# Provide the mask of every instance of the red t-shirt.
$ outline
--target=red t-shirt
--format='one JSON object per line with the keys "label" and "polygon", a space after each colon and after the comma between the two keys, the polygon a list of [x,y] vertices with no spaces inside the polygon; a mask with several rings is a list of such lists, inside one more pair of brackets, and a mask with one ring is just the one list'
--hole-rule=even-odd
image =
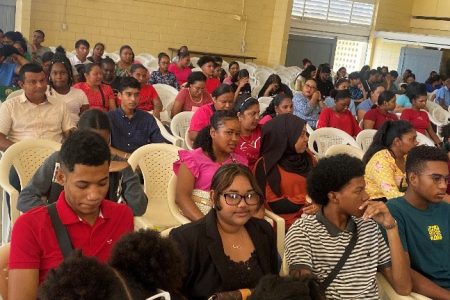
{"label": "red t-shirt", "polygon": [[159,97],[159,96],[157,92],[153,86],[149,84],[146,84],[145,86],[141,88],[140,93],[140,98],[139,103],[137,107],[139,109],[147,111],[151,111],[154,109],[154,105],[153,100]]}
{"label": "red t-shirt", "polygon": [[188,77],[192,72],[192,70],[188,67],[183,69],[177,68],[179,67],[175,64],[177,63],[173,63],[169,65],[168,70],[170,72],[174,73],[175,76],[179,85],[180,86],[186,82]]}
{"label": "red t-shirt", "polygon": [[[84,255],[96,257],[101,262],[107,262],[114,244],[125,234],[134,230],[133,214],[129,207],[104,199],[100,207],[101,213],[93,226],[82,220],[78,216],[66,202],[64,192],[62,192],[57,201],[56,208],[61,221],[65,225],[74,249],[81,249]],[[49,270],[55,268],[62,262],[63,258],[49,214],[47,207],[38,207],[20,216],[15,223],[12,231],[9,264],[9,269],[39,269],[39,283],[44,280]]]}
{"label": "red t-shirt", "polygon": [[206,91],[210,94],[221,84],[219,79],[215,78],[208,78],[206,81]]}
{"label": "red t-shirt", "polygon": [[197,110],[193,115],[190,122],[189,131],[199,131],[210,124],[210,119],[211,117],[214,113],[213,104],[206,104],[208,105],[204,105],[197,109]]}
{"label": "red t-shirt", "polygon": [[[201,101],[197,103],[193,102],[189,93],[189,89],[188,88],[184,88],[179,91],[179,92],[176,97],[175,101],[180,102],[183,104],[182,111],[195,111],[200,107],[206,104],[209,104],[213,102],[213,100],[210,94],[205,90],[202,92]],[[194,109],[193,108],[193,107],[198,107]]]}
{"label": "red t-shirt", "polygon": [[103,98],[100,90],[94,90],[85,82],[76,83],[73,87],[80,89],[85,93],[88,99],[90,108],[98,109],[104,111],[109,111],[109,99],[116,99],[113,91],[109,85],[101,84],[101,88],[103,93]]}
{"label": "red t-shirt", "polygon": [[385,121],[394,121],[398,120],[398,118],[396,114],[391,113],[383,114],[380,109],[379,107],[376,108],[368,110],[364,116],[364,120],[370,120],[375,122],[374,125],[374,129],[378,129],[382,126]]}
{"label": "red t-shirt", "polygon": [[416,130],[417,131],[423,134],[426,134],[426,130],[428,129],[430,123],[428,115],[425,111],[419,111],[412,109],[404,109],[400,117],[401,120],[404,120],[409,121]]}
{"label": "red t-shirt", "polygon": [[326,108],[320,113],[319,118],[317,125],[317,128],[327,127],[331,127],[339,129],[344,131],[350,135],[350,136],[355,137],[361,130],[355,118],[349,110],[345,110],[342,112],[338,113],[331,108]]}
{"label": "red t-shirt", "polygon": [[248,164],[250,169],[254,169],[253,168],[256,162],[260,158],[261,135],[261,126],[257,126],[252,132],[250,136],[243,136],[241,135],[238,143],[234,151],[236,153],[247,158],[248,160]]}

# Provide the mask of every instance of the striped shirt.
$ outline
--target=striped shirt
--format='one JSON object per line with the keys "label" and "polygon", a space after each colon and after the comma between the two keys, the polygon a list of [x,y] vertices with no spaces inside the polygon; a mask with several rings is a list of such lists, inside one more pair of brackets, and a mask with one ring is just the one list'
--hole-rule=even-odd
{"label": "striped shirt", "polygon": [[372,220],[366,221],[362,219],[353,217],[349,220],[346,230],[342,231],[325,218],[321,211],[316,215],[304,215],[293,224],[286,237],[286,257],[290,271],[302,268],[310,270],[322,283],[341,258],[347,245],[349,244],[354,226],[357,226],[358,239],[354,248],[342,269],[327,289],[326,294],[326,299],[379,299],[376,278],[376,271],[391,266],[389,249],[376,223]]}

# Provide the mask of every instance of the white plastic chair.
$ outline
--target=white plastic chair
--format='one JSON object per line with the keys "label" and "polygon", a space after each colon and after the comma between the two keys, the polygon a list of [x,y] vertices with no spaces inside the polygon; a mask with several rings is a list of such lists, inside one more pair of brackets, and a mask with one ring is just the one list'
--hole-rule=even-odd
{"label": "white plastic chair", "polygon": [[[154,84],[153,86],[157,92],[161,101],[163,105],[163,111],[167,111],[169,103],[173,102],[177,96],[178,92],[175,88],[169,85],[163,84]],[[168,116],[170,119],[170,111],[168,111]]]}
{"label": "white plastic chair", "polygon": [[389,283],[384,277],[381,273],[377,273],[377,282],[379,290],[379,295],[381,300],[432,300],[432,299],[422,295],[412,292],[410,295],[406,296],[402,296],[396,293],[392,286]]}
{"label": "white plastic chair", "polygon": [[[0,185],[4,191],[2,206],[2,243],[8,242],[9,236],[9,232],[20,213],[17,209],[17,203],[20,191],[18,191],[10,184],[9,177],[11,166],[16,169],[20,182],[21,187],[26,186],[36,171],[42,164],[46,158],[56,151],[60,150],[61,144],[55,141],[36,139],[27,139],[16,143],[11,146],[4,152],[0,161]],[[11,221],[8,217],[8,208],[5,199],[5,193],[8,193],[10,197],[10,201]]]}
{"label": "white plastic chair", "polygon": [[265,112],[269,105],[269,104],[262,102],[260,104],[259,102],[260,114],[261,114]]}
{"label": "white plastic chair", "polygon": [[415,132],[417,133],[417,141],[419,145],[435,146],[434,142],[428,137],[425,135],[419,132]]}
{"label": "white plastic chair", "polygon": [[308,134],[311,135],[314,130],[307,122],[306,124],[306,129]]}
{"label": "white plastic chair", "polygon": [[345,132],[339,129],[335,128],[327,127],[317,129],[310,134],[308,144],[309,149],[319,158],[324,156],[327,149],[333,145],[346,144],[359,148],[359,147],[355,140],[349,135]]}
{"label": "white plastic chair", "polygon": [[189,131],[187,130],[185,134],[185,138],[184,141],[185,145],[188,150],[192,150],[193,148],[193,142],[189,137]]}
{"label": "white plastic chair", "polygon": [[258,97],[258,101],[259,103],[263,103],[269,105],[270,105],[270,104],[273,99],[273,97],[260,97],[259,99]]}
{"label": "white plastic chair", "polygon": [[374,135],[376,134],[377,130],[373,129],[366,129],[364,130],[363,130],[357,135],[356,140],[357,143],[363,151],[364,152],[366,152],[373,140]]}
{"label": "white plastic chair", "polygon": [[353,146],[342,144],[338,144],[340,145],[333,145],[326,150],[325,156],[331,156],[339,154],[347,154],[351,156],[355,157],[361,160],[362,160],[364,153],[360,148],[357,148]]}
{"label": "white plastic chair", "polygon": [[181,147],[186,148],[185,141],[185,137],[186,133],[189,128],[191,119],[192,119],[193,113],[192,111],[183,111],[174,116],[170,124],[170,128],[173,135],[181,141],[177,146]]}
{"label": "white plastic chair", "polygon": [[173,164],[178,158],[178,151],[182,149],[173,145],[165,144],[150,144],[139,148],[132,153],[128,160],[128,162],[134,171],[139,166],[144,178],[144,190],[149,200],[146,212],[142,217],[135,217],[135,228],[152,228],[160,230],[176,226],[180,224],[172,215],[169,209],[168,202],[167,187],[170,179],[173,173]]}
{"label": "white plastic chair", "polygon": [[[169,209],[175,219],[182,224],[186,224],[192,222],[182,214],[175,200],[175,193],[177,178],[174,174],[169,181],[167,195],[168,193],[168,199]],[[265,219],[272,223],[276,223],[277,250],[282,258],[284,253],[285,229],[285,220],[279,216],[268,210],[265,210]]]}
{"label": "white plastic chair", "polygon": [[[178,138],[177,138],[171,134],[169,132],[162,122],[155,117],[156,118],[154,118],[163,137],[172,144],[175,145],[177,145],[181,143]],[[152,112],[149,112],[149,113],[153,115]]]}
{"label": "white plastic chair", "polygon": [[159,299],[160,300],[161,298],[165,300],[171,300],[171,297],[169,292],[159,289],[157,289],[157,294],[154,295],[146,299],[147,300],[155,300]]}

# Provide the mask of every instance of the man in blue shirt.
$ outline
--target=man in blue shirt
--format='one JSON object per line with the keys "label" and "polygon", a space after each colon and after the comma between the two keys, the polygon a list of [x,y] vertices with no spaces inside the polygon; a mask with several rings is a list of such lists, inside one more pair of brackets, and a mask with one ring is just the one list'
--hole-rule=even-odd
{"label": "man in blue shirt", "polygon": [[[16,50],[13,46],[7,45],[0,46],[0,86],[6,87],[7,86],[11,86],[13,77],[16,74],[18,74],[21,66],[27,63],[26,59],[20,55],[17,49]],[[10,56],[16,63],[9,63],[3,62]]]}
{"label": "man in blue shirt", "polygon": [[118,97],[121,102],[120,107],[115,110],[108,113],[109,118],[112,126],[111,143],[114,153],[124,158],[128,158],[131,153],[140,147],[152,143],[167,143],[162,135],[154,117],[149,113],[136,108],[139,102],[140,90],[140,84],[135,78],[129,77],[124,77],[121,81]]}
{"label": "man in blue shirt", "polygon": [[389,200],[386,205],[397,222],[403,249],[407,252],[410,264],[410,270],[413,283],[413,291],[433,299],[450,299],[450,204],[445,201],[446,191],[449,177],[448,162],[448,155],[438,148],[427,146],[420,146],[412,149],[408,154],[405,167],[408,186],[405,196]]}
{"label": "man in blue shirt", "polygon": [[435,102],[436,102],[442,106],[446,111],[450,105],[450,77],[448,77],[445,81],[443,86],[441,88],[436,91],[436,95]]}

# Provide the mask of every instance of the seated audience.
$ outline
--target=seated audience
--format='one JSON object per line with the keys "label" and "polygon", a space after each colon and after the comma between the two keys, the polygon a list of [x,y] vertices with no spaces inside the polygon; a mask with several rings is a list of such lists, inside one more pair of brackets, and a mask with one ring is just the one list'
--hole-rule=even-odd
{"label": "seated audience", "polygon": [[[20,68],[29,62],[12,46],[7,45],[3,45],[3,47],[0,47],[0,86],[5,87],[13,85],[13,79],[15,75],[19,74]],[[5,59],[12,58],[14,62],[6,62]]]}
{"label": "seated audience", "polygon": [[16,41],[15,41],[13,45],[13,47],[17,49],[20,55],[22,55],[28,62],[32,62],[32,57],[30,53],[28,51],[27,43],[24,39],[20,39]]}
{"label": "seated audience", "polygon": [[99,42],[100,43],[96,43],[93,49],[92,55],[86,58],[90,61],[94,63],[100,64],[101,63],[103,58],[102,59],[105,50],[105,46],[104,44]]}
{"label": "seated audience", "polygon": [[170,72],[174,74],[177,80],[179,87],[182,88],[187,81],[189,76],[192,72],[190,67],[190,55],[188,51],[179,51],[177,61],[169,65],[168,70]]}
{"label": "seated audience", "polygon": [[[286,237],[286,249],[285,254],[291,275],[300,277],[312,275],[318,278],[325,293],[327,299],[379,299],[376,275],[380,271],[397,293],[401,295],[410,295],[412,285],[408,267],[408,261],[401,244],[396,221],[383,202],[371,201],[365,191],[364,172],[364,166],[361,160],[344,154],[339,155],[322,158],[308,176],[307,185],[308,194],[315,203],[322,206],[321,210],[316,214],[303,217],[297,220],[289,230]],[[385,228],[389,247],[385,241],[379,227]],[[337,272],[333,270],[340,263],[345,267],[338,267]]]}
{"label": "seated audience", "polygon": [[427,91],[428,93],[432,93],[436,90],[440,89],[442,86],[442,82],[441,77],[439,74],[435,74],[431,73],[429,77],[425,82],[425,83],[427,87]]}
{"label": "seated audience", "polygon": [[315,164],[315,159],[308,149],[308,139],[305,122],[296,116],[289,114],[282,114],[265,124],[262,129],[261,157],[257,162],[254,169],[255,176],[259,186],[263,192],[265,203],[265,207],[284,218],[286,222],[286,229],[290,227],[293,222],[302,215],[303,212],[313,212],[318,209],[314,206],[308,206],[306,199],[306,177]]}
{"label": "seated audience", "polygon": [[213,56],[215,62],[214,67],[213,75],[212,77],[217,79],[220,81],[221,85],[227,74],[223,69],[222,66],[223,62],[223,58],[220,56]]}
{"label": "seated audience", "polygon": [[197,71],[190,74],[187,80],[186,88],[182,88],[177,95],[171,111],[171,116],[172,118],[177,114],[183,111],[191,111],[195,112],[197,109],[203,105],[211,103],[212,101],[211,95],[207,92],[205,87],[206,83],[206,76],[201,72]]}
{"label": "seated audience", "polygon": [[258,98],[263,97],[273,97],[279,94],[284,94],[292,98],[293,94],[290,88],[285,84],[281,82],[281,78],[276,74],[271,74],[267,79],[263,86],[258,94]]}
{"label": "seated audience", "polygon": [[179,150],[179,160],[174,163],[173,167],[174,173],[178,176],[176,188],[176,203],[180,208],[182,213],[189,219],[194,221],[203,217],[210,209],[210,204],[203,201],[193,201],[192,197],[194,189],[209,193],[212,176],[219,167],[224,164],[237,163],[247,165],[248,163],[246,158],[234,153],[234,151],[239,142],[240,130],[239,120],[234,111],[216,111],[211,118],[211,124],[200,131],[194,144],[194,150]]}
{"label": "seated audience", "polygon": [[389,71],[385,76],[385,87],[387,91],[390,91],[396,94],[397,93],[399,92],[399,87],[397,82],[396,82],[399,75],[397,71],[393,70]]}
{"label": "seated audience", "polygon": [[[50,75],[50,68],[51,62],[54,56],[54,53],[50,51],[49,52],[45,52],[42,56],[41,61],[41,67],[43,68],[44,72],[48,78]],[[72,65],[71,69],[75,79],[74,69],[76,72],[76,70]],[[58,46],[57,50],[59,48]]]}
{"label": "seated audience", "polygon": [[206,90],[210,95],[221,83],[219,79],[213,77],[214,70],[215,66],[215,61],[213,57],[211,56],[202,56],[198,61],[198,65],[201,69],[206,78],[206,82],[205,87]]}
{"label": "seated audience", "polygon": [[249,82],[250,76],[248,70],[244,69],[243,69],[238,72],[237,77],[237,81],[235,82],[231,85],[235,91],[235,95],[234,97],[235,101],[239,96],[243,97],[248,98],[246,97],[251,97],[251,86]]}
{"label": "seated audience", "polygon": [[173,87],[178,90],[180,89],[179,85],[176,78],[174,74],[168,70],[170,62],[170,58],[169,57],[166,53],[162,52],[158,54],[158,63],[159,67],[158,70],[153,71],[150,76],[149,83],[153,85],[156,84],[164,84],[169,85]]}
{"label": "seated audience", "polygon": [[367,95],[365,90],[361,82],[360,72],[353,72],[349,74],[349,90],[351,94],[351,98],[355,103],[359,103],[365,99],[367,99]]}
{"label": "seated audience", "polygon": [[258,100],[251,98],[247,98],[245,101],[235,107],[240,124],[240,138],[234,152],[247,158],[249,168],[252,170],[256,162],[260,158],[261,135],[261,127],[258,123],[260,113]]}
{"label": "seated audience", "polygon": [[295,81],[295,90],[297,91],[301,91],[303,90],[303,86],[306,82],[307,80],[313,78],[313,80],[316,76],[317,68],[313,65],[310,64],[298,75]]}
{"label": "seated audience", "polygon": [[416,90],[419,84],[418,82],[414,82],[410,84],[403,84],[406,86],[405,91],[403,94],[399,95],[396,99],[396,105],[395,112],[401,113],[402,112],[407,108],[411,108],[412,106],[412,102],[411,98],[414,97],[415,90]]}
{"label": "seated audience", "polygon": [[408,85],[416,81],[415,75],[414,73],[410,73],[405,76],[404,77],[404,83],[407,83]]}
{"label": "seated audience", "polygon": [[396,108],[396,97],[394,93],[388,90],[386,90],[379,95],[377,102],[378,106],[367,111],[363,119],[363,129],[377,129],[377,130],[381,127],[383,123],[389,120],[394,121],[399,120],[396,114],[391,112]]}
{"label": "seated audience", "polygon": [[75,125],[72,120],[68,111],[65,103],[54,98],[54,97],[46,97],[47,79],[43,70],[39,65],[29,63],[22,67],[19,74],[20,85],[24,92],[17,96],[6,100],[0,107],[0,151],[4,151],[14,143],[29,138],[35,138],[46,139],[61,142],[63,137],[67,137]]}
{"label": "seated audience", "polygon": [[116,108],[115,97],[114,93],[110,86],[102,83],[103,76],[103,72],[100,65],[93,63],[86,65],[84,77],[85,76],[87,82],[81,82],[77,83],[72,87],[82,90],[86,95],[88,99],[90,108],[94,108],[103,111],[111,111]]}
{"label": "seated audience", "polygon": [[335,103],[334,107],[330,108],[326,108],[321,111],[317,124],[317,128],[327,127],[331,127],[339,129],[349,134],[350,136],[355,137],[361,130],[353,115],[348,109],[351,102],[350,96],[350,92],[347,90],[332,90],[331,97],[335,99]]}
{"label": "seated audience", "polygon": [[50,76],[49,77],[48,88],[46,94],[66,103],[68,112],[69,112],[72,119],[73,124],[77,124],[81,114],[89,108],[89,102],[85,93],[79,89],[72,87],[73,81],[74,80],[71,65],[63,50],[61,51],[57,48],[49,69]]}
{"label": "seated audience", "polygon": [[368,92],[369,98],[363,101],[358,105],[356,109],[357,113],[357,117],[358,121],[360,121],[364,119],[364,117],[365,113],[376,106],[378,102],[378,98],[381,93],[385,91],[385,90],[384,86],[374,84],[376,85],[372,85],[372,89]]}
{"label": "seated audience", "polygon": [[[278,256],[273,228],[265,220],[252,217],[263,205],[264,199],[258,186],[248,167],[237,164],[230,164],[220,167],[212,178],[210,199],[214,208],[205,217],[195,222],[173,229],[170,233],[170,237],[177,242],[178,247],[184,259],[186,274],[181,291],[183,295],[189,299],[206,299],[216,293],[234,291],[241,289],[251,289],[256,286],[260,278],[267,274],[278,274]],[[246,290],[247,295],[251,292]]]}
{"label": "seated audience", "polygon": [[288,97],[285,95],[279,94],[273,98],[269,105],[266,109],[262,114],[259,123],[261,126],[265,124],[269,121],[276,117],[277,115],[286,114],[286,113],[291,114],[293,113],[293,104],[292,99]]}
{"label": "seated audience", "polygon": [[[21,212],[26,212],[35,207],[50,204],[56,202],[63,188],[54,177],[55,172],[60,168],[59,150],[48,157],[38,169],[26,186],[20,191],[17,207]],[[134,215],[138,216],[145,213],[147,206],[147,198],[140,184],[139,178],[124,159],[112,154],[109,170],[109,189],[106,195],[106,199],[116,202],[125,202],[133,211]],[[92,109],[83,113],[78,124],[78,130],[89,130],[95,132],[104,138],[107,143],[110,143],[111,130],[111,126],[107,115],[99,110]]]}
{"label": "seated audience", "polygon": [[163,107],[162,103],[156,90],[152,85],[147,83],[148,81],[148,70],[141,64],[133,64],[130,71],[131,72],[131,76],[138,80],[141,86],[137,108],[138,109],[146,111],[152,111],[153,116],[160,120],[160,112],[162,111]]}
{"label": "seated audience", "polygon": [[90,45],[88,41],[84,39],[81,39],[76,41],[75,46],[76,55],[70,57],[70,61],[72,65],[72,66],[76,67],[78,65],[85,64],[89,64],[92,62],[86,59],[89,53]]}
{"label": "seated audience", "polygon": [[131,67],[134,62],[134,57],[135,57],[134,53],[132,49],[129,45],[124,45],[120,47],[119,53],[120,59],[116,64],[115,72],[116,76],[120,77],[131,76]]}
{"label": "seated audience", "polygon": [[407,264],[413,284],[413,291],[433,299],[450,299],[450,240],[449,236],[450,204],[443,200],[446,192],[449,174],[448,165],[449,160],[447,154],[439,149],[427,146],[418,146],[410,151],[406,161],[406,174],[408,182],[408,187],[404,196],[388,201],[387,205],[393,216],[397,220],[402,246],[408,257]]}
{"label": "seated audience", "polygon": [[42,44],[45,40],[45,33],[41,30],[38,29],[33,32],[32,39],[31,48],[32,60],[34,63],[41,64],[42,62],[42,57],[44,53],[51,51],[51,49],[42,45]]}
{"label": "seated audience", "polygon": [[[115,243],[122,235],[133,230],[133,216],[131,211],[127,206],[104,200],[108,189],[108,173],[110,161],[110,150],[104,139],[95,132],[79,130],[70,135],[63,144],[59,156],[61,165],[56,174],[56,179],[58,183],[64,186],[64,190],[60,195],[56,203],[47,207],[39,207],[20,216],[17,220],[12,230],[8,280],[8,299],[36,299],[38,286],[46,277],[49,270],[58,266],[72,249],[80,249],[84,255],[95,256],[100,262],[106,262]],[[52,210],[63,225],[68,239],[67,243],[62,242],[61,234],[57,237],[51,217]]]}
{"label": "seated audience", "polygon": [[426,106],[427,98],[426,86],[422,83],[417,85],[409,86],[408,85],[407,92],[411,99],[412,107],[404,110],[399,118],[410,122],[417,132],[419,132],[430,137],[435,144],[438,145],[442,142],[441,141],[434,130],[429,119],[428,114],[425,110]]}
{"label": "seated audience", "polygon": [[439,89],[436,92],[435,102],[439,104],[446,110],[447,110],[450,105],[450,76],[444,81],[444,85]]}
{"label": "seated audience", "polygon": [[311,276],[305,276],[301,278],[296,278],[289,276],[267,275],[260,279],[258,284],[252,292],[251,296],[246,299],[251,300],[271,300],[275,299],[280,300],[325,300],[325,297],[321,288],[316,279]]}
{"label": "seated audience", "polygon": [[325,107],[320,93],[317,89],[316,81],[313,79],[309,79],[304,83],[302,92],[296,93],[292,100],[293,102],[293,114],[307,122],[311,128],[315,129],[319,116],[321,109]]}
{"label": "seated audience", "polygon": [[365,171],[366,190],[371,200],[377,200],[384,201],[403,195],[407,184],[405,176],[405,158],[409,151],[418,144],[416,131],[409,122],[401,121],[386,121],[378,130],[373,139],[372,143],[364,155],[363,160],[366,166]]}
{"label": "seated audience", "polygon": [[330,95],[331,90],[335,89],[334,88],[333,84],[330,77],[331,70],[329,66],[327,65],[323,65],[325,66],[319,67],[317,75],[316,74],[317,89],[320,93],[323,100],[324,99]]}
{"label": "seated audience", "polygon": [[333,79],[334,84],[335,83],[340,79],[347,79],[348,77],[347,69],[344,67],[340,67],[336,73],[336,74]]}
{"label": "seated audience", "polygon": [[101,69],[103,73],[102,82],[102,84],[107,85],[112,89],[115,96],[117,96],[118,91],[120,86],[121,77],[116,76],[115,71],[115,62],[109,57],[107,57],[101,60]]}
{"label": "seated audience", "polygon": [[232,85],[233,83],[237,81],[237,76],[240,69],[239,63],[235,61],[231,61],[228,66],[228,68],[229,76],[225,77],[223,81],[224,84]]}
{"label": "seated audience", "polygon": [[118,150],[116,153],[120,156],[126,159],[137,149],[142,146],[153,143],[164,143],[166,142],[161,133],[154,116],[147,112],[136,108],[140,100],[140,93],[141,85],[134,77],[123,77],[119,89],[118,98],[121,102],[120,106],[113,111],[108,112],[108,116],[110,120],[112,129],[111,134],[111,145]]}
{"label": "seated audience", "polygon": [[199,131],[210,124],[210,119],[215,111],[229,110],[233,109],[235,101],[234,101],[232,88],[228,85],[222,83],[212,94],[212,104],[206,104],[200,107],[195,111],[190,123],[188,131],[188,136],[191,141],[195,141]]}
{"label": "seated audience", "polygon": [[[334,86],[336,91],[340,91],[349,90],[349,80],[346,78],[341,78],[336,81]],[[333,90],[330,92],[330,96],[325,98],[324,103],[326,107],[333,108],[335,105],[335,99],[333,98],[335,91],[334,93]],[[352,99],[352,96],[350,92],[350,103],[348,107],[348,110],[353,114],[351,115],[356,116],[356,108],[354,99]]]}

